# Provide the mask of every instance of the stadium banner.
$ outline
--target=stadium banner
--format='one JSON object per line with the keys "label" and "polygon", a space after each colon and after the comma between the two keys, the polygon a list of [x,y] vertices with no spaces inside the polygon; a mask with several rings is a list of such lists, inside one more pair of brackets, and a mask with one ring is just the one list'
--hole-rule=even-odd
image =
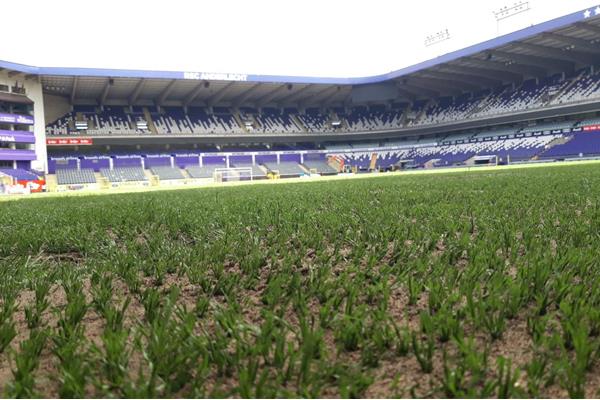
{"label": "stadium banner", "polygon": [[0,149],[0,160],[7,161],[31,161],[36,159],[35,151],[31,150],[22,150],[4,149]]}
{"label": "stadium banner", "polygon": [[0,142],[26,143],[28,144],[35,143],[35,137],[33,132],[21,131],[0,130]]}
{"label": "stadium banner", "polygon": [[46,184],[45,179],[39,179],[37,180],[17,180],[17,184],[21,186],[26,189],[28,193],[40,193],[44,191],[46,187]]}
{"label": "stadium banner", "polygon": [[169,154],[148,154],[144,156],[147,158],[169,158],[172,156]]}
{"label": "stadium banner", "polygon": [[3,123],[18,124],[29,125],[33,125],[34,123],[34,119],[32,116],[15,114],[1,113],[0,114],[0,122]]}
{"label": "stadium banner", "polygon": [[137,154],[132,154],[134,155],[115,155],[114,158],[119,159],[141,159],[141,155]]}
{"label": "stadium banner", "polygon": [[[101,156],[97,156],[99,155],[87,156],[88,155],[84,156],[84,159],[89,160],[99,160],[110,159],[110,156],[100,155]],[[58,159],[64,160],[62,159],[69,159],[69,157],[62,157]],[[70,158],[73,159],[78,159],[76,158]],[[53,157],[52,159],[54,159]]]}
{"label": "stadium banner", "polygon": [[93,145],[93,139],[89,138],[64,138],[58,139],[52,138],[48,138],[45,143],[49,146],[53,146],[74,145]]}
{"label": "stadium banner", "polygon": [[248,74],[230,73],[219,73],[197,72],[183,72],[183,79],[201,80],[214,81],[248,81]]}
{"label": "stadium banner", "polygon": [[583,131],[593,131],[600,130],[600,125],[588,125],[590,126],[585,126],[583,127]]}
{"label": "stadium banner", "polygon": [[0,195],[21,194],[40,193],[46,190],[46,185],[45,179],[39,179],[35,180],[15,180],[11,182],[7,183],[4,181],[0,180]]}

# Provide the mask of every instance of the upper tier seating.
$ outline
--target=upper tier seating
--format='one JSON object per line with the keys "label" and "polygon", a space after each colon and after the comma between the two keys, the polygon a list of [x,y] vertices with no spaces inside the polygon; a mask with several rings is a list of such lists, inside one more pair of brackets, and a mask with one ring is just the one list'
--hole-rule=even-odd
{"label": "upper tier seating", "polygon": [[367,131],[398,128],[401,126],[402,110],[393,110],[389,111],[384,109],[378,109],[368,110],[364,107],[357,107],[348,114],[346,116],[348,130],[353,131]]}
{"label": "upper tier seating", "polygon": [[[508,85],[472,94],[468,93],[454,98],[420,99],[410,104],[395,104],[390,108],[379,105],[323,109],[310,108],[301,112],[295,109],[284,109],[266,108],[259,110],[242,107],[237,111],[222,107],[205,108],[189,107],[186,112],[182,107],[164,107],[159,110],[149,107],[136,107],[132,109],[112,106],[102,109],[92,106],[77,106],[74,111],[60,118],[47,126],[47,135],[61,135],[73,133],[75,119],[83,118],[89,122],[89,128],[86,133],[92,135],[127,135],[153,132],[137,130],[135,121],[149,114],[153,121],[147,121],[151,130],[155,127],[158,134],[242,135],[249,132],[241,125],[245,115],[254,125],[247,130],[254,134],[288,134],[308,132],[315,133],[338,131],[348,131],[353,132],[397,129],[424,125],[445,124],[472,119],[483,118],[588,100],[600,100],[600,74],[584,71],[572,77],[565,78],[560,74],[537,80],[528,80],[515,87]],[[334,120],[340,122],[339,126],[332,126]]]}
{"label": "upper tier seating", "polygon": [[86,114],[88,118],[92,121],[95,128],[89,128],[86,133],[90,135],[129,135],[141,133],[141,131],[135,128],[132,128],[132,123],[122,107],[106,107],[101,111],[97,111],[92,114]]}
{"label": "upper tier seating", "polygon": [[552,105],[577,102],[579,101],[586,100],[600,96],[600,74],[591,74],[588,72],[584,72],[574,80],[574,84],[562,93],[554,98],[551,102]]}
{"label": "upper tier seating", "polygon": [[50,136],[59,135],[67,135],[74,129],[73,125],[74,117],[73,115],[69,113],[58,119],[52,123],[47,125],[46,130],[46,135]]}
{"label": "upper tier seating", "polygon": [[209,114],[203,109],[190,107],[187,114],[180,108],[171,107],[165,109],[163,114],[153,114],[153,121],[159,134],[190,134],[194,133],[203,134],[240,134],[245,132],[239,125],[231,114],[227,113],[218,113]]}
{"label": "upper tier seating", "polygon": [[265,133],[298,133],[303,131],[292,121],[292,119],[288,113],[280,113],[274,109],[263,109],[263,113],[254,115],[255,120],[260,124],[260,127],[255,127],[254,131],[259,131]]}
{"label": "upper tier seating", "polygon": [[307,130],[309,132],[321,132],[331,130],[329,126],[329,119],[328,115],[322,113],[317,109],[307,109],[305,114],[298,114],[298,118]]}
{"label": "upper tier seating", "polygon": [[97,182],[93,169],[77,169],[63,168],[56,171],[57,183],[60,185],[91,184]]}

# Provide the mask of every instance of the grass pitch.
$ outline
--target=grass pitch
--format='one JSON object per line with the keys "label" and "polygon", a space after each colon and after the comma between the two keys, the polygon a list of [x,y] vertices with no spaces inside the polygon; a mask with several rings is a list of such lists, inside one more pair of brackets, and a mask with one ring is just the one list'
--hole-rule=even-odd
{"label": "grass pitch", "polygon": [[9,397],[413,397],[595,397],[600,389],[600,166],[591,164],[560,168],[539,168],[317,182],[298,185],[261,185],[78,197],[42,198],[0,203],[0,392]]}

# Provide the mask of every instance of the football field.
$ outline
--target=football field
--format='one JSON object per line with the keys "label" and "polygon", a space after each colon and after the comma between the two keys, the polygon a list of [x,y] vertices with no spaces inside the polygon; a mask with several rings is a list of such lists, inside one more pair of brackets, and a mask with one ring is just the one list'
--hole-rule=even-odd
{"label": "football field", "polygon": [[318,179],[299,184],[270,181],[263,184],[228,184],[198,189],[83,195],[47,194],[0,202],[0,394],[11,397],[495,397],[598,397],[600,386],[600,163],[582,163],[566,166],[493,167],[431,173],[407,172]]}

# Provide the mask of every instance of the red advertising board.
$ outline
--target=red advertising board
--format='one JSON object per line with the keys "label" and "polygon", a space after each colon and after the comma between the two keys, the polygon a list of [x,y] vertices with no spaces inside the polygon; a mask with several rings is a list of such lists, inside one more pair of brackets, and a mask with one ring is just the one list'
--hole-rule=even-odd
{"label": "red advertising board", "polygon": [[46,184],[45,179],[39,179],[37,180],[21,180],[17,181],[17,184],[22,186],[25,188],[29,188],[29,192],[32,193],[40,193],[44,191],[45,190],[45,186]]}
{"label": "red advertising board", "polygon": [[79,145],[93,145],[93,139],[89,138],[47,138],[46,144],[50,146]]}
{"label": "red advertising board", "polygon": [[592,126],[587,126],[583,127],[583,130],[586,131],[593,131],[600,130],[600,125],[590,125]]}

